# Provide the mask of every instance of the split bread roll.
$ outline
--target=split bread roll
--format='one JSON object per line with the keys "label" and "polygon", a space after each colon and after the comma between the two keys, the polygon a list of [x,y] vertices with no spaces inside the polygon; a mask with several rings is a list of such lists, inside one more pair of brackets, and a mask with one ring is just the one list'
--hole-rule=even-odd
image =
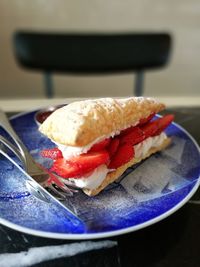
{"label": "split bread roll", "polygon": [[[159,112],[165,108],[164,104],[157,101],[153,98],[137,97],[131,97],[129,98],[119,99],[105,98],[75,102],[65,106],[57,110],[46,119],[40,127],[39,130],[59,146],[65,146],[69,148],[76,148],[81,149],[86,147],[91,148],[91,146],[107,138],[119,135],[121,131],[130,127],[138,125],[142,120],[147,118],[150,116]],[[145,153],[145,154],[139,157],[134,157],[129,161],[112,171],[107,173],[103,181],[94,188],[87,188],[89,187],[82,188],[85,193],[90,196],[95,196],[111,183],[118,179],[126,169],[141,161],[155,153],[165,149],[170,144],[171,140],[170,138],[165,136],[165,138],[157,146],[149,148]],[[84,149],[81,153],[87,153]]]}

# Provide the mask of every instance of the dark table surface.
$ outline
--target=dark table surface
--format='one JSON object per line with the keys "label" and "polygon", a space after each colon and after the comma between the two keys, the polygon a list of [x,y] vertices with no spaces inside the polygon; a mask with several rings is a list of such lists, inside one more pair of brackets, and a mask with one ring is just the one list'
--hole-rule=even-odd
{"label": "dark table surface", "polygon": [[[146,228],[135,232],[104,240],[83,241],[73,241],[50,239],[33,236],[15,231],[4,226],[0,226],[0,267],[29,266],[107,266],[119,266],[154,267],[161,266],[200,267],[200,200],[200,189],[198,189],[193,198],[174,214],[164,220]],[[200,145],[200,107],[186,108],[174,108],[166,111],[167,113],[172,112],[175,114],[175,121],[184,127],[196,140]],[[99,249],[89,249],[86,252],[88,246],[92,248],[98,243]],[[69,256],[71,249],[75,248],[75,255]],[[82,250],[77,251],[78,245],[81,245]],[[55,252],[57,248],[57,255]],[[54,251],[54,253],[49,252]]]}

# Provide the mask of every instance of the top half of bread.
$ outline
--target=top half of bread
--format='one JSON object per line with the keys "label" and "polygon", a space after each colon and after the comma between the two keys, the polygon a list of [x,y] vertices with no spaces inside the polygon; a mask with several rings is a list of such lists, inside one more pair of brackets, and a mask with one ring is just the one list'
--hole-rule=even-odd
{"label": "top half of bread", "polygon": [[92,142],[98,138],[111,135],[124,129],[137,124],[140,119],[148,117],[150,114],[158,112],[165,108],[165,105],[152,98],[138,97],[130,97],[121,99],[105,98],[75,102],[65,106],[57,110],[48,117],[39,128],[41,132],[55,142],[61,144],[71,146],[77,146],[82,147]]}

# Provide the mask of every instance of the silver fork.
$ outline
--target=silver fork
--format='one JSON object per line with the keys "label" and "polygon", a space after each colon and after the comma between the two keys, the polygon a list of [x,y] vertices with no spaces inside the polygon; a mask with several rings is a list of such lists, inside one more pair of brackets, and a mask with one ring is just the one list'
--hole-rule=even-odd
{"label": "silver fork", "polygon": [[35,181],[39,183],[44,187],[48,189],[49,188],[54,193],[57,198],[65,199],[67,195],[68,196],[72,196],[74,192],[76,192],[77,191],[73,188],[69,188],[57,175],[51,174],[41,166],[37,164],[28,150],[14,130],[11,125],[7,117],[4,112],[0,109],[0,126],[10,135],[17,146],[17,147],[7,140],[7,139],[2,136],[0,136],[0,142],[2,143],[14,153],[22,162],[26,171]]}

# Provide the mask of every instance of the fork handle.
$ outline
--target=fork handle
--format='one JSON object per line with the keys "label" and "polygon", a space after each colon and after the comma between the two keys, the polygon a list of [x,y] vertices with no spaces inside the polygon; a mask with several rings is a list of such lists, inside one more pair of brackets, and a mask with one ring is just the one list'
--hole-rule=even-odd
{"label": "fork handle", "polygon": [[6,115],[3,110],[0,109],[0,125],[12,138],[16,144],[20,151],[20,152],[22,155],[24,159],[25,161],[26,159],[27,149],[24,145],[19,137],[14,130],[9,121]]}
{"label": "fork handle", "polygon": [[39,167],[37,169],[37,165],[35,163],[33,158],[26,147],[21,140],[14,130],[9,121],[6,115],[3,110],[0,109],[0,126],[11,136],[13,140],[16,144],[22,156],[23,162],[26,169],[27,170],[32,173],[34,173],[38,171]]}
{"label": "fork handle", "polygon": [[21,154],[18,148],[5,138],[1,135],[0,136],[0,141],[4,146],[8,148],[22,161],[24,160],[24,159]]}

